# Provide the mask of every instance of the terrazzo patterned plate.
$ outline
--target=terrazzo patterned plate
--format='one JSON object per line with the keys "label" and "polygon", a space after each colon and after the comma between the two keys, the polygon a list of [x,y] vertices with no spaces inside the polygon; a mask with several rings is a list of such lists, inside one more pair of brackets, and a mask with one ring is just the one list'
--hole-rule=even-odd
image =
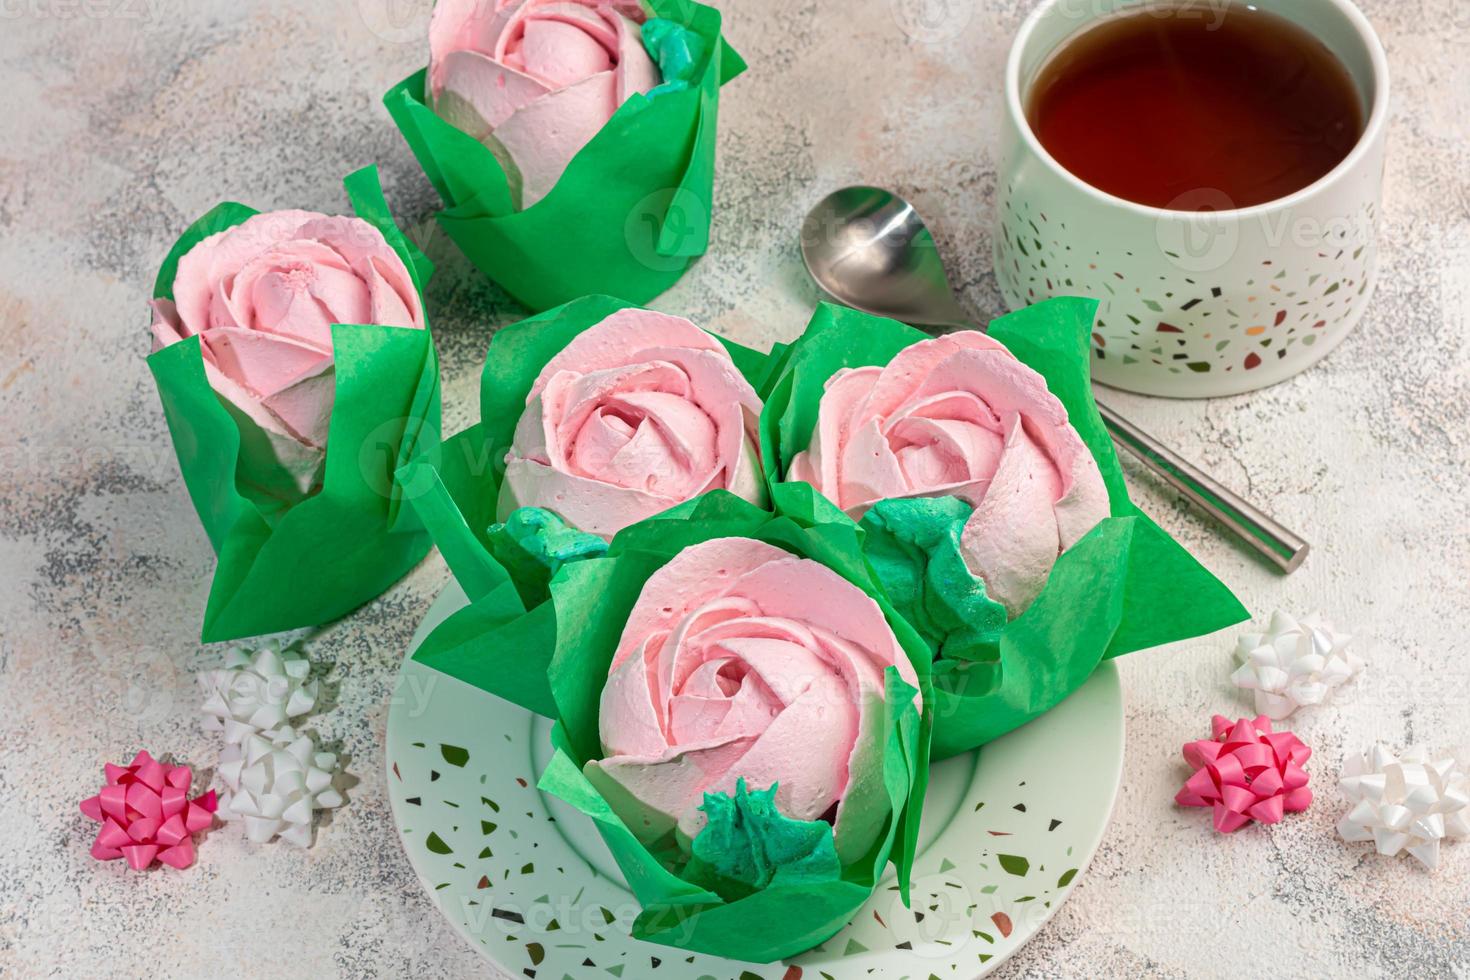
{"label": "terrazzo patterned plate", "polygon": [[[463,935],[507,976],[542,980],[818,980],[966,980],[987,973],[1027,941],[1066,898],[1103,834],[1120,780],[1123,748],[1122,698],[1116,667],[1107,663],[1082,689],[1049,714],[982,750],[938,764],[930,782],[913,885],[913,910],[903,907],[891,872],[853,922],[824,945],[782,964],[744,964],[633,940],[627,932],[639,909],[588,818],[534,788],[550,756],[549,721],[406,659],[390,709],[387,739],[388,780],[394,819],[410,861],[442,911]],[[463,593],[451,582],[421,624],[413,643],[465,602]]]}

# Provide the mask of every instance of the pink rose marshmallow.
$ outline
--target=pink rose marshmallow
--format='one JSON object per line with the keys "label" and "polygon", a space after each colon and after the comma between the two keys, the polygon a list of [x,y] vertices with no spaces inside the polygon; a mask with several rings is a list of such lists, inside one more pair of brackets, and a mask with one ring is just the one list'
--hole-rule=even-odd
{"label": "pink rose marshmallow", "polygon": [[571,161],[631,95],[650,91],[662,81],[659,71],[642,44],[640,25],[645,17],[636,0],[438,0],[431,19],[427,101],[439,116],[493,150],[505,168],[522,207],[530,207],[550,191]]}
{"label": "pink rose marshmallow", "polygon": [[1109,499],[1098,465],[1041,375],[1015,358],[1002,344],[976,331],[960,331],[905,347],[888,365],[841,370],[827,381],[810,446],[792,459],[785,479],[810,483],[856,520],[876,501],[889,498],[953,495],[975,507],[962,533],[962,550],[971,572],[984,579],[989,597],[1003,604],[1013,619],[1038,595],[1059,555],[1110,514]]}
{"label": "pink rose marshmallow", "polygon": [[521,506],[548,508],[574,527],[609,539],[623,528],[713,489],[724,489],[761,506],[766,498],[755,430],[762,403],[719,341],[684,318],[633,308],[618,311],[578,335],[542,369],[531,390],[513,438],[498,503],[500,520]]}
{"label": "pink rose marshmallow", "polygon": [[623,631],[600,702],[600,737],[606,757],[586,763],[585,772],[638,838],[649,843],[674,830],[686,845],[707,823],[700,809],[705,792],[734,794],[740,778],[753,790],[777,786],[776,805],[790,819],[833,821],[838,855],[845,864],[867,853],[891,816],[883,778],[885,669],[895,666],[903,680],[917,688],[916,674],[874,599],[824,565],[752,539],[722,537],[687,548],[648,579]]}
{"label": "pink rose marshmallow", "polygon": [[359,218],[293,210],[259,213],[235,226],[206,237],[180,258],[172,286],[173,300],[155,299],[152,327],[156,350],[198,335],[208,381],[215,390],[268,434],[277,446],[295,444],[302,455],[319,457],[326,445],[335,392],[332,324],[372,324],[421,329],[425,325],[419,295],[401,259],[376,228]]}

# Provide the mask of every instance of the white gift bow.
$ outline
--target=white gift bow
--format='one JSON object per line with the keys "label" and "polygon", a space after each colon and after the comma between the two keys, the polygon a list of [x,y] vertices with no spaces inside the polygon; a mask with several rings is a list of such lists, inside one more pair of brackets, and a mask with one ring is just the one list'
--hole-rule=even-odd
{"label": "white gift bow", "polygon": [[286,726],[271,732],[251,734],[241,743],[228,745],[221,754],[217,772],[228,789],[220,797],[219,816],[225,820],[243,819],[248,839],[263,843],[277,836],[291,844],[307,848],[311,842],[315,810],[341,806],[345,800],[334,784],[338,761],[333,753],[319,752],[312,737]]}
{"label": "white gift bow", "polygon": [[1348,759],[1338,786],[1353,807],[1338,824],[1339,833],[1347,842],[1374,841],[1378,852],[1392,857],[1404,849],[1431,870],[1438,867],[1441,840],[1470,838],[1470,779],[1451,758],[1429,761],[1421,751],[1411,750],[1396,758],[1385,745],[1376,744],[1365,753]]}
{"label": "white gift bow", "polygon": [[1255,710],[1274,720],[1282,720],[1293,714],[1298,707],[1321,704],[1332,691],[1364,668],[1363,662],[1347,648],[1352,637],[1337,631],[1317,613],[1298,620],[1280,611],[1275,611],[1265,633],[1244,634],[1238,641],[1234,656],[1237,668],[1230,678],[1238,688],[1254,691]]}
{"label": "white gift bow", "polygon": [[226,743],[238,744],[250,734],[275,729],[313,709],[318,695],[318,683],[308,680],[310,662],[294,653],[283,652],[278,642],[272,640],[252,653],[242,647],[227,651],[225,668],[200,672],[198,680],[205,695],[203,727],[208,731],[223,731]]}

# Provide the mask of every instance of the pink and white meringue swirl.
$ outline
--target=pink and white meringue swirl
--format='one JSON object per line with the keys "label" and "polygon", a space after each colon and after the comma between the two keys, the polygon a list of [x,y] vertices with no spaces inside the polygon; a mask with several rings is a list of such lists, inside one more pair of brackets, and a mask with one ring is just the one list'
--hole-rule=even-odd
{"label": "pink and white meringue swirl", "polygon": [[616,312],[580,334],[546,364],[535,381],[514,435],[499,501],[501,519],[520,506],[550,509],[574,527],[610,539],[618,530],[713,489],[724,489],[759,505],[766,499],[755,429],[762,403],[718,341],[686,319],[631,307]]}
{"label": "pink and white meringue swirl", "polygon": [[204,238],[179,259],[173,285],[173,300],[155,299],[152,329],[156,350],[198,335],[207,377],[212,387],[270,435],[318,453],[326,446],[334,394],[332,324],[373,324],[411,328],[425,326],[420,298],[408,270],[378,229],[362,219],[296,210],[257,213],[237,225]]}
{"label": "pink and white meringue swirl", "polygon": [[438,0],[431,19],[427,100],[441,117],[496,151],[519,193],[522,208],[531,206],[551,190],[569,163],[632,94],[649,92],[662,80],[658,69],[644,48],[639,26],[646,17],[636,0]]}
{"label": "pink and white meringue swirl", "polygon": [[693,839],[707,822],[700,808],[705,792],[733,794],[742,777],[753,791],[777,785],[776,806],[792,820],[834,819],[838,854],[845,862],[868,852],[889,815],[882,771],[885,669],[893,665],[906,682],[917,687],[916,673],[874,599],[824,565],[750,538],[718,538],[687,548],[648,579],[622,633],[601,698],[599,733],[606,758],[588,762],[584,771],[640,838],[650,842],[676,828],[681,840]]}
{"label": "pink and white meringue swirl", "polygon": [[962,549],[971,571],[985,580],[988,595],[1016,617],[1037,596],[1058,556],[1109,514],[1109,499],[1098,466],[1043,377],[994,340],[977,331],[960,331],[905,347],[886,367],[870,366],[840,371],[828,380],[809,447],[792,459],[785,479],[810,483],[855,519],[880,499],[950,495],[962,498],[975,508],[962,534]]}

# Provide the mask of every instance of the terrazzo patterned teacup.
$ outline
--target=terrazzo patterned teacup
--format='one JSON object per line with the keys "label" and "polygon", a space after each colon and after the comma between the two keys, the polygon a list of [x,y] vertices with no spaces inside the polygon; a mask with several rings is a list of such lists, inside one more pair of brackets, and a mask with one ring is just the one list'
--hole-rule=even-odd
{"label": "terrazzo patterned teacup", "polygon": [[[1253,0],[1253,6],[1288,18],[1322,40],[1347,68],[1363,104],[1364,133],[1347,157],[1321,179],[1286,197],[1253,207],[1233,210],[1208,198],[1178,201],[1179,211],[1142,205],[1103,192],[1065,170],[1040,144],[1026,118],[1027,90],[1057,47],[1098,19],[1140,6],[1139,0],[1045,0],[1023,25],[1008,57],[998,177],[994,261],[1000,289],[1012,309],[1058,295],[1091,295],[1102,302],[1092,338],[1094,377],[1102,383],[1142,393],[1178,397],[1207,397],[1240,393],[1280,382],[1319,361],[1344,339],[1362,317],[1372,293],[1377,271],[1376,233],[1382,189],[1388,94],[1387,64],[1381,43],[1362,13],[1347,0]],[[1228,10],[1227,0],[1209,0],[1216,12]]]}

